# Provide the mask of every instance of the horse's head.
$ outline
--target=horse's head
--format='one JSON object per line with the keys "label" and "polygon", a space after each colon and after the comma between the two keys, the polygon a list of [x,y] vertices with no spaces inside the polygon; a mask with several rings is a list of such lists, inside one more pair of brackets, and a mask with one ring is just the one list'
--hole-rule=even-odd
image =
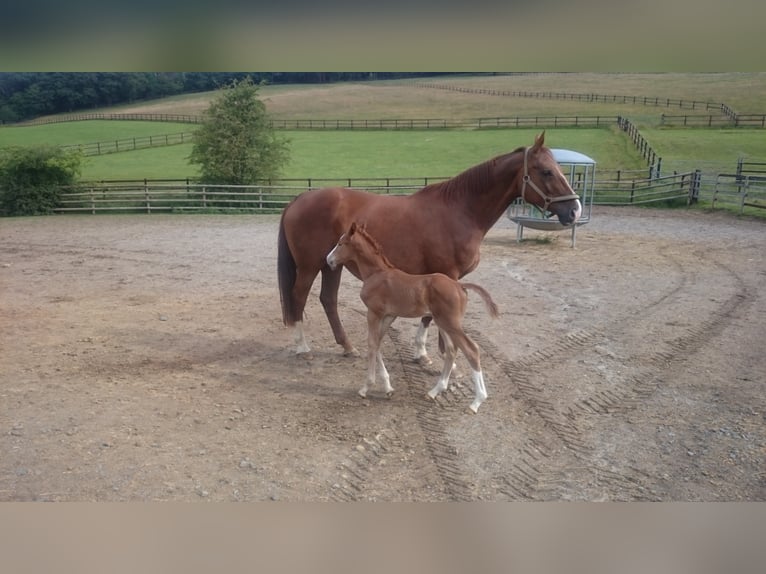
{"label": "horse's head", "polygon": [[535,205],[544,211],[549,211],[557,216],[562,225],[572,225],[578,220],[582,212],[582,207],[578,197],[571,187],[566,177],[562,172],[550,149],[544,146],[544,132],[536,137],[533,145],[524,149],[523,166],[520,197],[525,201]]}

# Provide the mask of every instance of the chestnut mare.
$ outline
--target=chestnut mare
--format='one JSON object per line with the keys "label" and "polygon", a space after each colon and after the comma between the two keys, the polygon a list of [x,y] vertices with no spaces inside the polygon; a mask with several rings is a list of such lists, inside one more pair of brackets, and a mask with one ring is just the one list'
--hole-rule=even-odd
{"label": "chestnut mare", "polygon": [[[332,270],[325,260],[327,255],[354,220],[367,225],[368,230],[380,243],[396,267],[410,274],[443,273],[454,279],[462,277],[478,266],[480,244],[485,235],[513,201],[519,197],[556,215],[563,225],[574,225],[581,213],[581,203],[544,142],[544,131],[530,147],[523,147],[470,168],[446,181],[429,185],[409,196],[382,195],[344,188],[327,188],[308,191],[295,198],[282,212],[278,242],[278,280],[284,325],[295,327],[296,352],[310,352],[303,330],[304,309],[313,283],[318,273],[322,274],[320,299],[337,343],[342,345],[346,354],[357,354],[347,336],[338,315],[337,296],[343,266]],[[430,317],[424,317],[417,334],[415,358],[427,361],[425,342]],[[356,277],[360,277],[359,269],[352,262],[347,267]]]}
{"label": "chestnut mare", "polygon": [[380,349],[382,339],[392,322],[398,317],[419,317],[430,315],[437,326],[445,349],[443,369],[437,383],[427,394],[433,399],[447,388],[456,355],[456,347],[464,353],[471,367],[475,397],[469,408],[475,413],[487,397],[487,393],[481,369],[479,348],[463,331],[462,322],[467,302],[467,290],[473,290],[481,296],[492,318],[498,317],[497,307],[488,292],[481,287],[471,283],[461,283],[441,273],[412,275],[395,268],[385,255],[380,246],[363,228],[354,223],[338,242],[325,259],[332,270],[353,262],[360,274],[363,282],[360,296],[367,308],[368,338],[368,373],[366,382],[358,393],[365,398],[369,386],[374,385],[377,365],[381,374],[386,394],[390,397],[393,391]]}

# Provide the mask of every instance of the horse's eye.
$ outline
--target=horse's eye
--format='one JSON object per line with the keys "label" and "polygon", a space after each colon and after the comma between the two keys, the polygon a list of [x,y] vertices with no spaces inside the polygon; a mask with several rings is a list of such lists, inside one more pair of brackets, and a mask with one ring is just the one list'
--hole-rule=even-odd
{"label": "horse's eye", "polygon": [[545,177],[549,177],[553,175],[553,174],[552,170],[548,169],[543,169],[542,174]]}

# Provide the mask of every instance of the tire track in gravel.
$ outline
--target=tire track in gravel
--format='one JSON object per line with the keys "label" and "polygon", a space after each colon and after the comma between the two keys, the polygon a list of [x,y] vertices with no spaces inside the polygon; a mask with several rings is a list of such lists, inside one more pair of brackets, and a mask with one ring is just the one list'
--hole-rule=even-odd
{"label": "tire track in gravel", "polygon": [[[696,302],[685,294],[696,283],[694,279],[698,272],[662,249],[659,255],[680,274],[676,284],[642,307],[612,321],[608,324],[565,334],[548,346],[517,360],[509,360],[497,345],[481,333],[471,330],[470,334],[482,349],[485,368],[496,370],[512,381],[512,397],[521,399],[543,424],[527,424],[524,430],[530,435],[503,475],[494,477],[498,492],[512,500],[546,500],[566,486],[574,486],[577,481],[571,478],[578,468],[592,476],[595,487],[619,492],[630,500],[657,500],[645,486],[647,476],[638,468],[628,468],[629,473],[594,467],[588,456],[592,448],[581,433],[582,423],[596,415],[612,414],[623,415],[639,407],[642,401],[652,395],[669,369],[676,368],[729,324],[734,314],[753,299],[742,278],[720,261],[713,260],[713,265],[732,278],[733,284],[727,287],[728,297],[712,306],[708,305],[702,317],[698,305],[688,310],[686,317],[694,317],[695,323],[659,340],[655,350],[648,354],[629,354],[621,362],[629,374],[621,377],[611,389],[594,389],[585,397],[562,406],[554,401],[548,386],[538,383],[543,367],[549,379],[557,379],[552,373],[559,370],[570,370],[572,357],[578,353],[590,354],[595,347],[628,341],[633,337],[642,337],[673,309]],[[556,461],[546,454],[557,451]],[[563,454],[558,445],[567,447]]]}

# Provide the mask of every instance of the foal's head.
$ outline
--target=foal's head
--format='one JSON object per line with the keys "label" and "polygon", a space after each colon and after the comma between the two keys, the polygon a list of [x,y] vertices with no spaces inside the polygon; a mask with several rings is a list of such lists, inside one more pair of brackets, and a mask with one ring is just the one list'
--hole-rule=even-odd
{"label": "foal's head", "polygon": [[377,267],[393,268],[393,264],[388,260],[378,242],[368,234],[365,227],[353,222],[347,232],[342,235],[336,245],[327,256],[326,260],[329,266],[334,269],[341,265],[353,262],[358,266],[362,264],[371,265]]}

